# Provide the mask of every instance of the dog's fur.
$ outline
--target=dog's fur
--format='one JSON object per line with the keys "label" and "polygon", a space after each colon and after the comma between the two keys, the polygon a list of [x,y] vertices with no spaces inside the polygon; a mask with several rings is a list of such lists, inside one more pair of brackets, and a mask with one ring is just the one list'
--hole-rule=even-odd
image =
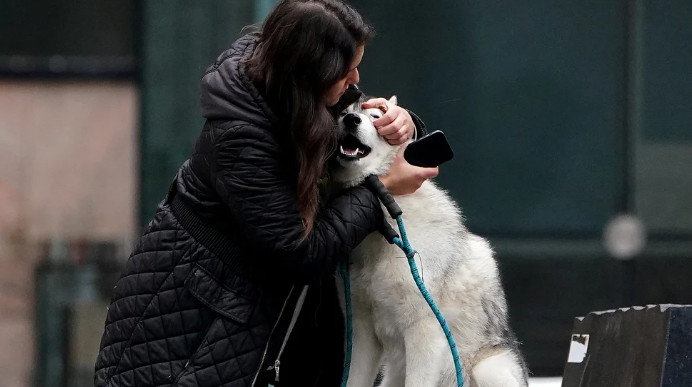
{"label": "dog's fur", "polygon": [[[486,240],[469,232],[463,224],[459,208],[446,193],[428,180],[414,194],[395,197],[403,212],[403,218],[412,247],[418,251],[417,264],[425,284],[450,326],[462,361],[466,387],[527,387],[527,371],[508,323],[506,301],[491,248]],[[455,370],[446,338],[437,320],[416,286],[403,252],[397,246],[388,244],[378,232],[365,239],[352,253],[350,260],[350,272],[354,329],[352,361],[348,387],[371,387],[383,366],[384,378],[381,385],[387,387],[456,387]],[[339,120],[341,144],[348,131],[371,151],[359,159],[348,158],[339,151],[331,171],[333,181],[343,187],[359,185],[370,174],[385,174],[400,148],[389,144],[378,133],[371,121],[383,114],[377,109],[362,110],[362,100],[349,107]],[[349,126],[344,123],[345,114],[357,114],[361,122],[354,125],[352,115]],[[395,221],[389,220],[394,229],[398,230]]]}

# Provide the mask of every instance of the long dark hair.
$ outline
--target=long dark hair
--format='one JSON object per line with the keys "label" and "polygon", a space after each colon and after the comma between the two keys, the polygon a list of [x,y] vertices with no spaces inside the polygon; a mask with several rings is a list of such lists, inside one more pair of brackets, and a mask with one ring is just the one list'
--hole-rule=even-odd
{"label": "long dark hair", "polygon": [[339,0],[282,0],[264,21],[256,53],[248,62],[247,71],[251,78],[263,82],[267,99],[274,102],[273,107],[279,110],[276,115],[286,118],[294,145],[298,170],[297,185],[298,204],[305,224],[305,237],[311,231],[319,205],[319,193],[318,180],[322,177],[328,159],[336,146],[335,116],[325,105],[324,98],[329,88],[347,76],[359,46],[367,43],[374,36],[374,31],[351,6]]}

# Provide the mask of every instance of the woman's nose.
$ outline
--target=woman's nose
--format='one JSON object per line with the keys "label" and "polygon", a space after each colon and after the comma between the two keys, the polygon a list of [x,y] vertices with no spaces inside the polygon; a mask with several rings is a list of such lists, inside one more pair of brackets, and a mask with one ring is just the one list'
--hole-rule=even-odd
{"label": "woman's nose", "polygon": [[350,84],[358,84],[360,79],[359,78],[359,74],[358,69],[354,69],[352,76],[351,74]]}

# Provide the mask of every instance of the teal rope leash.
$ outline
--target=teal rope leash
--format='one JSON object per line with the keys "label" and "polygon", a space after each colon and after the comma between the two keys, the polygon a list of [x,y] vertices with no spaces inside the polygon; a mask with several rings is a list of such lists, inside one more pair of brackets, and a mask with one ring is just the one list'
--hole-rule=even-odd
{"label": "teal rope leash", "polygon": [[349,375],[352,355],[353,339],[353,326],[351,297],[350,278],[348,270],[348,261],[344,260],[341,264],[341,272],[344,282],[346,313],[346,350],[343,373],[342,375],[341,386],[346,387],[347,382]]}
{"label": "teal rope leash", "polygon": [[[402,212],[392,197],[376,176],[369,176],[366,181],[384,204],[392,218],[396,219],[401,237],[386,223],[379,230],[389,242],[398,246],[405,253],[415,282],[418,288],[435,315],[447,339],[452,354],[456,372],[457,387],[464,387],[462,366],[454,338],[448,325],[441,312],[421,279],[415,260],[416,251],[411,246],[408,240],[403,221],[401,217]],[[347,323],[347,348],[342,379],[341,387],[346,387],[351,365],[353,328],[352,327],[352,309],[350,291],[350,281],[347,262],[342,262],[341,273],[344,279]]]}
{"label": "teal rope leash", "polygon": [[393,242],[405,252],[415,283],[423,296],[435,315],[447,339],[453,358],[456,371],[457,387],[463,387],[463,372],[459,355],[452,333],[444,317],[430,294],[424,284],[420,276],[415,260],[416,251],[409,244],[401,214],[396,219],[401,235],[401,240],[398,236],[393,238]]}

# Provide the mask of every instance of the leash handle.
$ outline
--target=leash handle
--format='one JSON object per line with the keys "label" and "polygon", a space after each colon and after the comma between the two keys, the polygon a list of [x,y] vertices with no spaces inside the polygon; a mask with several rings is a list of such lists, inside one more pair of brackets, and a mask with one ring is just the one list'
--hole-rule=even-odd
{"label": "leash handle", "polygon": [[365,181],[373,192],[376,194],[387,210],[392,218],[395,219],[403,213],[402,211],[392,196],[384,186],[377,176],[373,175],[369,175],[365,180]]}
{"label": "leash handle", "polygon": [[[393,197],[376,175],[371,175],[366,178],[366,183],[384,205],[392,218],[395,219],[403,213]],[[395,244],[395,239],[399,237],[397,233],[387,221],[383,219],[378,230],[390,244]]]}
{"label": "leash handle", "polygon": [[395,240],[400,237],[397,233],[386,220],[383,219],[378,229],[378,230],[384,237],[388,242],[390,244],[396,244]]}

